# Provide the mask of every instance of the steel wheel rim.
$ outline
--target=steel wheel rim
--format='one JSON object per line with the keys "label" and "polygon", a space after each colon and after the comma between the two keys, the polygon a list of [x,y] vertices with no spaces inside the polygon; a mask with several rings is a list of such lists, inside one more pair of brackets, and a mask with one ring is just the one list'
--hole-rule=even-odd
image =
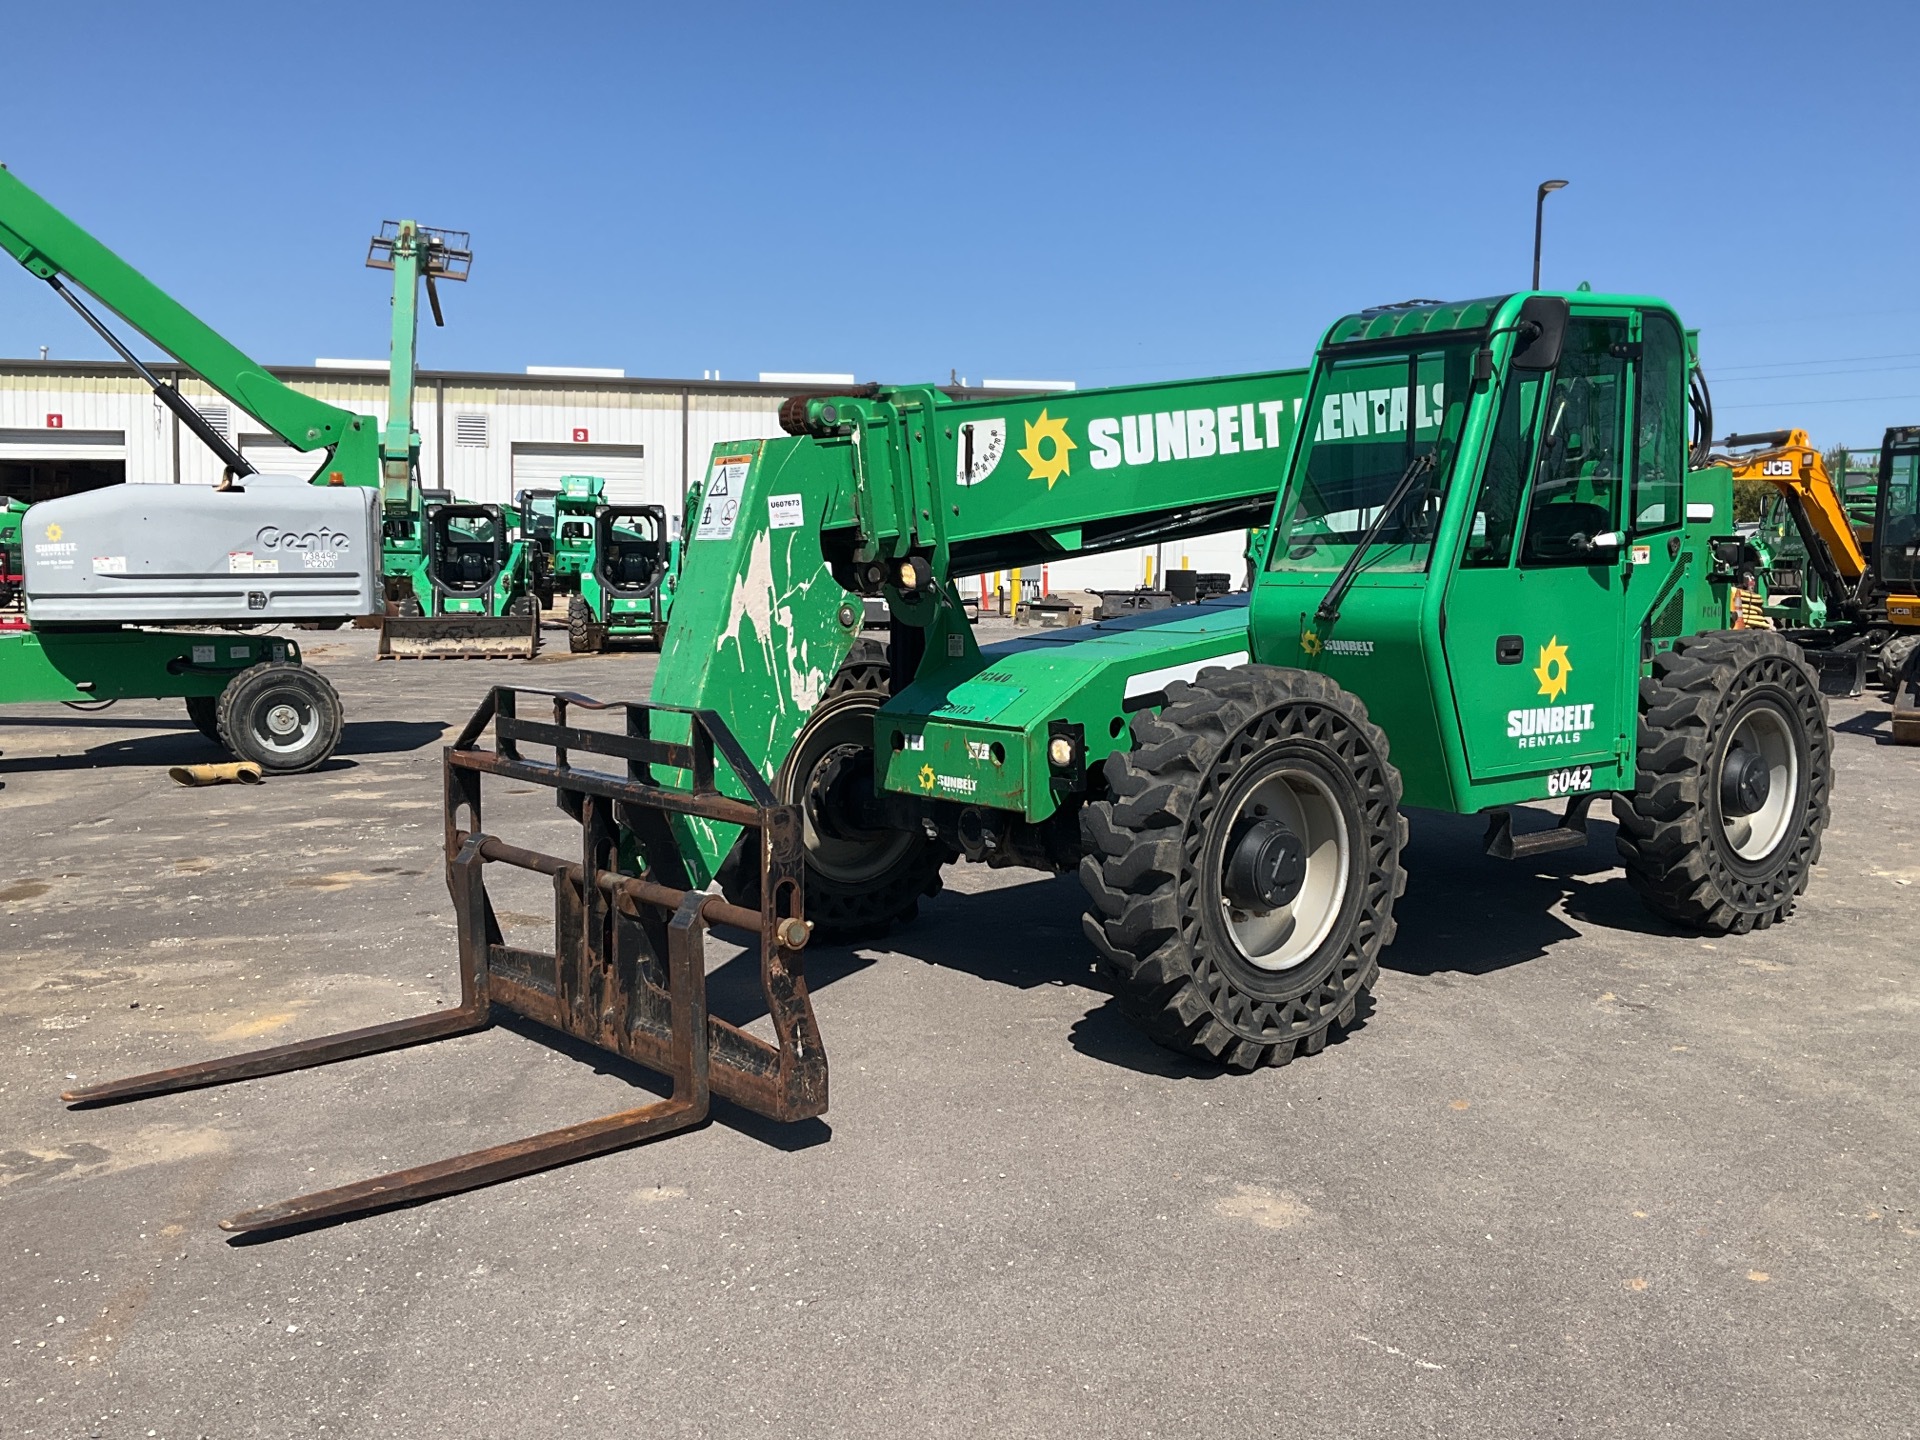
{"label": "steel wheel rim", "polygon": [[1721,758],[1721,773],[1736,751],[1758,752],[1768,768],[1769,796],[1759,809],[1743,817],[1722,815],[1722,828],[1727,844],[1740,859],[1752,862],[1766,859],[1782,844],[1792,828],[1798,796],[1800,772],[1798,748],[1786,717],[1770,705],[1760,705],[1739,718]]}
{"label": "steel wheel rim", "polygon": [[[808,866],[819,876],[848,886],[878,881],[908,853],[918,837],[908,832],[890,832],[884,845],[827,835],[817,827],[809,795],[822,768],[839,753],[870,748],[861,741],[871,737],[874,705],[845,706],[803,738],[802,747],[796,751],[798,783],[792,788],[792,801],[799,804],[802,815],[803,842]],[[839,735],[848,728],[862,738],[850,742]],[[850,727],[846,717],[854,718]]]}
{"label": "steel wheel rim", "polygon": [[1321,777],[1303,769],[1281,768],[1268,773],[1252,786],[1226,818],[1226,833],[1231,836],[1244,820],[1275,819],[1299,836],[1306,859],[1306,876],[1291,903],[1267,912],[1237,911],[1224,895],[1224,851],[1216,879],[1224,927],[1243,959],[1261,971],[1278,972],[1293,969],[1313,956],[1334,928],[1345,905],[1349,880],[1351,841],[1346,816],[1331,787]]}
{"label": "steel wheel rim", "polygon": [[302,696],[289,691],[266,694],[255,708],[252,729],[262,745],[276,754],[292,754],[304,749],[318,733],[320,726],[319,710]]}

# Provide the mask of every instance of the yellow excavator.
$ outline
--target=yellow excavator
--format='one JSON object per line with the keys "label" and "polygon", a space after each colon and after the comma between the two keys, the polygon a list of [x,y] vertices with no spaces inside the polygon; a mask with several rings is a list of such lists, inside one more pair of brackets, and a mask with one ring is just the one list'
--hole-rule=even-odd
{"label": "yellow excavator", "polygon": [[1870,517],[1853,512],[1806,432],[1798,429],[1729,436],[1719,443],[1729,454],[1718,457],[1738,480],[1762,481],[1774,488],[1781,504],[1767,507],[1759,534],[1748,538],[1766,594],[1759,603],[1742,609],[1745,623],[1780,629],[1803,646],[1824,676],[1838,676],[1846,693],[1860,694],[1868,667],[1877,669],[1883,692],[1893,708],[1893,734],[1897,743],[1920,744],[1920,426],[1889,427],[1883,439]]}

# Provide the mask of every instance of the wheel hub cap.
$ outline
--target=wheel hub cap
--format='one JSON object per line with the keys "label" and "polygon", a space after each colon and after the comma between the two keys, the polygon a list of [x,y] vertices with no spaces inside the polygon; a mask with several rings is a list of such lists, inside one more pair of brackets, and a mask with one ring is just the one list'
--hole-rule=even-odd
{"label": "wheel hub cap", "polygon": [[1299,837],[1281,822],[1269,819],[1257,821],[1246,830],[1229,856],[1224,885],[1228,899],[1236,909],[1263,912],[1286,906],[1297,897],[1306,877],[1306,855]]}
{"label": "wheel hub cap", "polygon": [[266,723],[271,733],[278,737],[284,738],[293,734],[299,729],[300,723],[299,715],[291,704],[281,703],[274,706],[267,712]]}
{"label": "wheel hub cap", "polygon": [[1771,772],[1766,757],[1757,750],[1741,749],[1729,752],[1722,778],[1722,807],[1729,816],[1748,816],[1760,811],[1766,803],[1771,789]]}

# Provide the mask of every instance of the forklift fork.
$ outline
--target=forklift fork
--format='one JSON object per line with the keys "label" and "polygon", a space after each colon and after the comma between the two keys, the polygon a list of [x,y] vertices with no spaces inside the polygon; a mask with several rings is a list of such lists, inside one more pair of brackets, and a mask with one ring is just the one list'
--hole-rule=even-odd
{"label": "forklift fork", "polygon": [[[462,1002],[454,1009],[79,1089],[62,1096],[75,1107],[94,1106],[317,1066],[488,1028],[502,1010],[667,1075],[672,1095],[615,1115],[246,1211],[220,1222],[229,1231],[271,1230],[340,1218],[487,1185],[701,1125],[714,1092],[774,1120],[795,1121],[825,1113],[828,1069],[799,959],[810,929],[803,914],[800,812],[777,802],[716,712],[632,703],[606,704],[573,694],[496,686],[444,757],[447,878],[456,912]],[[759,833],[762,907],[756,912],[690,887],[673,841],[671,816],[738,825]],[[582,832],[581,859],[573,861],[508,844],[481,829],[481,778],[488,774],[552,788]],[[762,986],[778,1044],[769,1043],[707,1012],[704,941],[709,923],[749,931],[760,940]],[[553,881],[556,939],[553,954],[506,945],[484,879],[490,862],[543,873]],[[624,711],[625,734],[571,726],[568,708]],[[687,717],[687,742],[653,739],[653,716],[669,712]],[[743,802],[721,793],[715,783],[716,752],[751,798]],[[575,751],[626,761],[624,776],[573,764]],[[552,722],[520,718],[517,702],[527,696],[551,700]],[[654,777],[655,765],[682,772],[688,788],[669,787]],[[549,748],[552,759],[525,757],[521,745]],[[491,724],[495,749],[478,744]]]}

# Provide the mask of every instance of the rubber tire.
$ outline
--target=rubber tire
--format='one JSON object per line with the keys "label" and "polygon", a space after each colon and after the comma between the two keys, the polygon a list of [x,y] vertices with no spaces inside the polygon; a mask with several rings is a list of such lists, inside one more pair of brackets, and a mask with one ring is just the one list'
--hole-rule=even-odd
{"label": "rubber tire", "polygon": [[[1079,874],[1092,902],[1083,924],[1125,1008],[1157,1042],[1181,1053],[1244,1071],[1321,1052],[1333,1031],[1350,1025],[1377,977],[1380,951],[1394,936],[1393,906],[1405,888],[1406,821],[1398,809],[1403,787],[1382,730],[1370,723],[1363,702],[1323,675],[1293,669],[1247,665],[1203,670],[1195,683],[1172,682],[1164,710],[1135,717],[1132,749],[1110,755],[1104,772],[1114,799],[1090,801],[1082,809],[1083,860]],[[1204,888],[1212,815],[1248,768],[1288,755],[1345,781],[1340,799],[1353,840],[1343,911],[1315,953],[1286,971],[1260,971],[1247,964],[1198,898]]]}
{"label": "rubber tire", "polygon": [[[230,680],[218,699],[217,722],[220,741],[237,759],[258,764],[265,773],[290,774],[311,770],[329,759],[340,741],[343,725],[343,709],[336,690],[324,676],[304,666],[286,662],[262,662],[246,669]],[[259,739],[253,716],[276,695],[284,695],[291,690],[313,708],[317,722],[312,736],[296,751],[277,750]]]}
{"label": "rubber tire", "polygon": [[401,597],[395,604],[396,615],[402,617],[419,617],[425,614],[424,608],[416,595],[410,592]]}
{"label": "rubber tire", "polygon": [[862,637],[856,639],[847,656],[829,684],[824,699],[850,692],[873,692],[884,696],[890,692],[890,663],[886,645],[874,640]]}
{"label": "rubber tire", "polygon": [[[1832,777],[1831,736],[1817,676],[1794,644],[1772,631],[1722,631],[1684,638],[1653,660],[1653,675],[1640,681],[1636,791],[1614,800],[1618,847],[1629,881],[1651,911],[1682,927],[1713,933],[1745,933],[1787,918],[1819,859],[1823,833],[1829,818]],[[1757,863],[1740,859],[1725,839],[1717,784],[1719,760],[1746,706],[1770,698],[1791,724],[1802,780],[1791,827],[1771,855]]]}
{"label": "rubber tire", "polygon": [[532,618],[540,614],[534,595],[523,593],[510,602],[506,614],[514,618]]}
{"label": "rubber tire", "polygon": [[606,638],[604,629],[595,623],[592,611],[581,596],[576,594],[569,597],[567,610],[569,649],[573,654],[588,654],[599,653],[604,650]]}
{"label": "rubber tire", "polygon": [[1920,634],[1906,633],[1890,638],[1880,651],[1877,661],[1882,697],[1888,705],[1894,704],[1903,673],[1915,654],[1920,653]]}
{"label": "rubber tire", "polygon": [[219,701],[217,696],[188,696],[183,698],[188,715],[195,727],[203,736],[217,745],[223,744],[219,734],[218,719],[218,707]]}
{"label": "rubber tire", "polygon": [[[805,881],[805,908],[815,943],[837,943],[874,938],[917,918],[919,899],[938,894],[943,887],[941,868],[958,857],[946,846],[923,838],[879,882],[848,891],[809,869]],[[823,696],[822,708],[847,696],[869,696],[876,710],[889,694],[889,665],[885,646],[864,638],[857,639]],[[759,876],[746,871],[746,847],[737,844],[721,867],[719,877],[724,895],[731,903],[759,908]],[[804,748],[808,732],[804,727],[783,771],[775,777],[774,792],[784,800],[791,798],[797,780],[791,772],[792,757]]]}

